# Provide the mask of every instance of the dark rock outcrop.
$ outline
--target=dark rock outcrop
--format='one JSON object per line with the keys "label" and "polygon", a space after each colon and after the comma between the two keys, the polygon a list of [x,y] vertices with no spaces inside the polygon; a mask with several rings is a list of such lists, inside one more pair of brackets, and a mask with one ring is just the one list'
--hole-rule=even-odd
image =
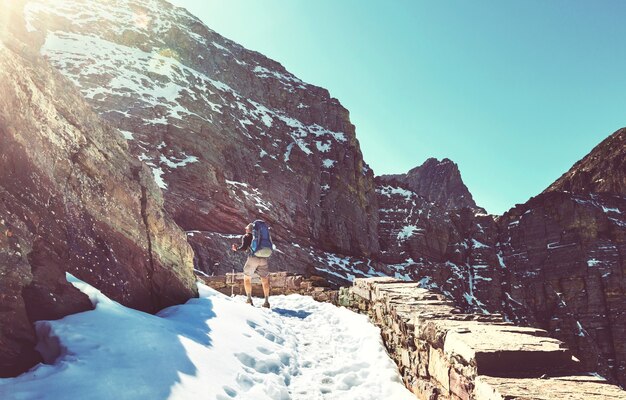
{"label": "dark rock outcrop", "polygon": [[[60,3],[32,0],[26,10],[30,28],[47,36],[41,52],[64,74],[75,83],[92,106],[106,119],[125,132],[131,152],[150,166],[164,193],[166,208],[183,230],[201,232],[188,239],[196,250],[198,265],[208,273],[224,273],[236,266],[220,242],[196,241],[204,236],[241,234],[246,223],[259,217],[269,221],[277,245],[290,253],[294,242],[321,255],[325,252],[367,257],[378,252],[377,222],[378,212],[372,171],[364,162],[348,111],[324,89],[303,82],[288,72],[279,63],[244,48],[212,31],[185,10],[160,0],[106,1],[73,0]],[[287,264],[275,261],[275,267],[304,272],[315,260],[307,253]],[[81,19],[72,18],[80,12]]]}
{"label": "dark rock outcrop", "polygon": [[379,258],[395,275],[420,281],[424,287],[436,288],[455,299],[466,308],[476,311],[484,311],[496,309],[500,303],[500,295],[488,288],[499,285],[500,279],[497,269],[491,268],[499,263],[494,248],[498,233],[494,217],[483,213],[477,208],[464,208],[449,210],[440,204],[429,201],[411,190],[407,184],[401,184],[396,181],[381,180],[377,178],[381,220],[379,226],[379,233],[381,244],[381,251]]}
{"label": "dark rock outcrop", "polygon": [[42,319],[55,319],[92,308],[90,300],[66,281],[65,273],[69,272],[100,289],[111,298],[134,308],[151,312],[184,301],[197,294],[192,268],[192,251],[183,233],[164,212],[161,194],[148,169],[128,153],[127,144],[119,132],[101,120],[85,102],[74,86],[38,55],[38,49],[31,48],[39,39],[25,31],[19,2],[12,2],[9,10],[11,26],[3,25],[0,46],[0,191],[0,376],[12,376],[25,370],[41,359],[34,349],[36,340],[33,322]]}

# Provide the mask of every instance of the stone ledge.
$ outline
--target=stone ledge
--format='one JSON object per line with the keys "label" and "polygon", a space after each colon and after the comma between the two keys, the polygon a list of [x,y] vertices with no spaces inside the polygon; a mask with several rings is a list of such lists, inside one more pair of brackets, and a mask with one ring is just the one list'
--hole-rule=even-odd
{"label": "stone ledge", "polygon": [[547,332],[542,330],[506,325],[497,325],[481,322],[475,323],[473,321],[465,326],[448,330],[445,337],[444,351],[449,357],[460,356],[464,362],[475,367],[477,375],[505,376],[539,376],[562,370],[569,371],[576,370],[577,366],[569,350],[563,347],[563,343],[558,340],[547,337]]}
{"label": "stone ledge", "polygon": [[485,400],[508,400],[521,399],[528,400],[532,399],[589,400],[626,400],[626,391],[621,390],[618,386],[607,384],[603,378],[585,375],[549,378],[548,379],[508,378],[481,376],[476,377],[475,384],[476,399]]}
{"label": "stone ledge", "polygon": [[391,278],[367,278],[354,280],[353,287],[340,289],[339,304],[369,315],[371,320],[381,328],[381,335],[390,355],[397,363],[405,385],[420,399],[436,400],[441,399],[576,399],[615,398],[626,399],[626,392],[616,386],[607,384],[602,378],[583,373],[578,362],[560,340],[550,338],[545,330],[516,326],[504,321],[500,315],[482,315],[464,314],[443,296],[421,288],[414,282],[406,282]]}
{"label": "stone ledge", "polygon": [[[322,278],[314,277],[306,278],[300,275],[291,274],[286,272],[274,272],[269,274],[270,280],[270,295],[278,295],[299,294],[311,296],[318,301],[336,303],[338,291],[332,289],[326,286],[326,281]],[[222,293],[229,295],[244,295],[245,291],[243,285],[244,273],[229,273],[229,274],[214,276],[207,276],[197,275],[206,285]],[[262,297],[263,295],[260,279],[256,274],[252,279],[252,295]]]}

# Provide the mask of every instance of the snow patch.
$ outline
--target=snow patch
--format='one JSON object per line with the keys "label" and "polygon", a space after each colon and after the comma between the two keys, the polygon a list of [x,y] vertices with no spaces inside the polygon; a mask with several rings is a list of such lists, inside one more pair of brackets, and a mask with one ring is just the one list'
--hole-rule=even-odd
{"label": "snow patch", "polygon": [[326,142],[316,141],[316,146],[318,150],[319,151],[323,153],[329,152],[331,149],[331,144],[328,142]]}
{"label": "snow patch", "polygon": [[496,254],[500,267],[504,269],[506,268],[506,266],[504,262],[502,252],[500,251],[499,250]]}
{"label": "snow patch", "polygon": [[419,228],[415,225],[408,225],[403,227],[400,231],[397,236],[397,239],[401,241],[407,239],[411,237],[416,233],[421,232],[424,230]]}
{"label": "snow patch", "polygon": [[579,321],[576,321],[577,326],[578,330],[578,334],[576,334],[580,337],[582,337],[586,336],[585,330],[584,329]]}
{"label": "snow patch", "polygon": [[376,189],[380,194],[385,196],[390,197],[394,195],[405,197],[407,201],[412,200],[413,196],[417,196],[414,192],[404,189],[396,187],[388,186],[384,186]]}
{"label": "snow patch", "polygon": [[588,267],[595,267],[602,264],[602,261],[595,259],[589,259],[587,262]]}
{"label": "snow patch", "polygon": [[246,183],[228,180],[225,180],[225,183],[230,186],[229,188],[231,192],[237,200],[243,203],[252,201],[254,205],[259,213],[268,213],[273,207],[272,203],[264,199],[262,194],[259,189],[253,187]]}
{"label": "snow patch", "polygon": [[134,140],[134,133],[129,131],[119,129],[124,138],[124,139],[129,140]]}
{"label": "snow patch", "polygon": [[165,190],[168,187],[163,178],[164,172],[161,167],[151,167],[151,168],[153,175],[155,181],[160,188]]}
{"label": "snow patch", "polygon": [[168,167],[174,169],[188,165],[188,164],[198,162],[198,158],[195,156],[189,156],[183,153],[183,158],[178,159],[173,157],[169,159],[162,155],[160,157],[160,161]]}
{"label": "snow patch", "polygon": [[480,242],[475,239],[472,239],[472,248],[476,249],[485,248],[489,248],[491,247]]}
{"label": "snow patch", "polygon": [[306,89],[303,82],[299,79],[292,75],[288,73],[281,73],[276,71],[272,71],[259,65],[252,70],[256,75],[261,78],[274,78],[280,81],[282,84],[291,88],[295,88]]}
{"label": "snow patch", "polygon": [[322,167],[328,169],[332,168],[335,165],[336,161],[329,159],[324,159],[322,163]]}
{"label": "snow patch", "polygon": [[316,265],[315,268],[319,271],[350,281],[352,281],[356,278],[361,277],[368,277],[387,276],[381,272],[374,270],[371,264],[371,260],[364,261],[351,258],[352,257],[342,257],[336,254],[330,253],[315,254],[312,249],[310,253],[320,265]]}

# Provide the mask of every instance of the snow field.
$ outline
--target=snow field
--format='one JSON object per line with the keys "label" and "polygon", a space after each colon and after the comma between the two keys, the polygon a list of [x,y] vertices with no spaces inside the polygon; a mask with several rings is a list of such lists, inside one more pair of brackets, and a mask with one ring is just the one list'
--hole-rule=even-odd
{"label": "snow field", "polygon": [[62,355],[51,365],[41,364],[17,378],[0,379],[0,399],[66,399],[70,398],[99,399],[213,399],[286,400],[345,399],[349,400],[412,399],[412,394],[401,384],[395,365],[386,354],[377,328],[370,324],[365,316],[299,295],[271,297],[272,310],[245,305],[243,297],[229,298],[199,283],[200,298],[192,299],[183,305],[167,308],[155,316],[126,308],[102,295],[98,290],[69,276],[68,280],[90,297],[97,309],[73,315],[60,320],[37,322],[40,339],[40,351],[54,359],[54,349],[60,346]]}

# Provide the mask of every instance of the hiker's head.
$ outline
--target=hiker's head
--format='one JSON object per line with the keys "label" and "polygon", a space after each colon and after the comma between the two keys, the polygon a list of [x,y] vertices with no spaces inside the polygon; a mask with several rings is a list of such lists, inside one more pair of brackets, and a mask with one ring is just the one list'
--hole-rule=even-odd
{"label": "hiker's head", "polygon": [[253,224],[251,223],[249,224],[245,227],[246,234],[247,233],[251,233],[253,229]]}

